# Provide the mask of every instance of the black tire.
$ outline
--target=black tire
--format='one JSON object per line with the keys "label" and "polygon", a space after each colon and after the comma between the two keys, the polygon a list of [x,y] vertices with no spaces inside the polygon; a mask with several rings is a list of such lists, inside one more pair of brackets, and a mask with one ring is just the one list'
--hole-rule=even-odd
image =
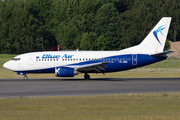
{"label": "black tire", "polygon": [[23,77],[24,80],[28,80],[28,77],[26,76]]}
{"label": "black tire", "polygon": [[90,80],[90,76],[87,74],[85,74],[84,77],[85,80]]}

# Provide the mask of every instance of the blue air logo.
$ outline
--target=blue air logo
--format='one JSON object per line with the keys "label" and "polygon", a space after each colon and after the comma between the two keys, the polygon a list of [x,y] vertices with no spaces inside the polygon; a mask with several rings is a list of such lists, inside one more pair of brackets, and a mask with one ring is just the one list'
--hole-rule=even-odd
{"label": "blue air logo", "polygon": [[41,57],[44,58],[60,58],[60,55],[53,55],[49,54],[45,54]]}
{"label": "blue air logo", "polygon": [[69,55],[65,54],[61,57],[64,58],[71,58],[75,55]]}
{"label": "blue air logo", "polygon": [[[60,55],[55,55],[47,54],[43,54],[42,58],[59,58],[62,56]],[[62,57],[63,58],[71,58],[75,55],[70,55],[64,54]],[[38,58],[38,57],[39,56],[35,57]]]}
{"label": "blue air logo", "polygon": [[60,68],[59,68],[57,69],[56,70],[56,74],[57,72],[60,76],[63,72],[64,71]]}
{"label": "blue air logo", "polygon": [[158,42],[162,45],[158,37],[158,32],[160,32],[164,37],[164,33],[163,35],[162,30],[166,28],[161,28],[165,25],[161,25],[163,26],[158,27],[158,29],[153,32],[154,35]]}

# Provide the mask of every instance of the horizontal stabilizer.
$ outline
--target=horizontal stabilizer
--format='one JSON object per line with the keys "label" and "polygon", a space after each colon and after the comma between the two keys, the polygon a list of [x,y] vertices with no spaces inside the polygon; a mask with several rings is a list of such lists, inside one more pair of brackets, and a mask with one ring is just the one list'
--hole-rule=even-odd
{"label": "horizontal stabilizer", "polygon": [[150,55],[151,56],[155,57],[160,56],[164,56],[165,54],[165,56],[170,53],[175,52],[175,50],[168,50],[158,53]]}

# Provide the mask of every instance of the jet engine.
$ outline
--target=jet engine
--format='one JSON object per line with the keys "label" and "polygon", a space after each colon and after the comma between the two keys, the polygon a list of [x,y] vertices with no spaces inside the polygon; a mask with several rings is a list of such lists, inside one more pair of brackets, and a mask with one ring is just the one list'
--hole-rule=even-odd
{"label": "jet engine", "polygon": [[55,70],[55,75],[58,77],[75,77],[73,76],[79,74],[79,72],[75,70],[73,69],[75,68],[65,67],[56,67]]}

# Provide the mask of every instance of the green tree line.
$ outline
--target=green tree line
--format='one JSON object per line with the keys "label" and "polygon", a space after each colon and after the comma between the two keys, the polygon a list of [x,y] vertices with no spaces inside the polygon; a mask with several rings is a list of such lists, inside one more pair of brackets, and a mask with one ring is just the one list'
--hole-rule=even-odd
{"label": "green tree line", "polygon": [[[175,41],[180,41],[180,20],[180,0],[5,0],[0,2],[0,53],[24,53],[33,50],[42,50],[40,49],[50,50],[54,46],[60,45],[65,50],[73,50],[77,49],[84,50],[118,50],[135,45],[139,44],[145,37],[159,20],[163,17],[172,17],[172,22],[168,36],[168,40]],[[168,49],[168,43],[167,41],[166,49]]]}

